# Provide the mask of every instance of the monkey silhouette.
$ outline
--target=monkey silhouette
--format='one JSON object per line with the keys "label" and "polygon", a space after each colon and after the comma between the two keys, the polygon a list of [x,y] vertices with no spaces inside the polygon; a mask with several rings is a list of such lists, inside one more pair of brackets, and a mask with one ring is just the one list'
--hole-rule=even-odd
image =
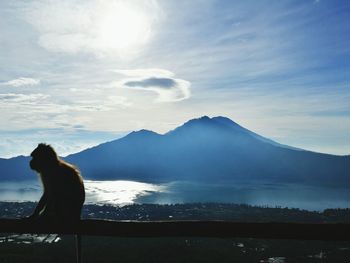
{"label": "monkey silhouette", "polygon": [[48,223],[61,224],[70,224],[77,223],[80,219],[82,207],[85,200],[85,191],[82,177],[78,169],[74,166],[62,160],[51,146],[46,144],[40,143],[33,151],[31,154],[30,168],[38,173],[42,182],[43,188],[43,193],[33,213],[29,218],[32,220],[42,220]]}

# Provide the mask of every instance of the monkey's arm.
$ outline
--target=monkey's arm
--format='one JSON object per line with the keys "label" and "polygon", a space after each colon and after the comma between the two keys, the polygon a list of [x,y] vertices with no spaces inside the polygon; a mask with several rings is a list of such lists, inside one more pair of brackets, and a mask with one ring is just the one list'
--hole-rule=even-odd
{"label": "monkey's arm", "polygon": [[41,211],[44,209],[47,204],[48,198],[47,199],[47,195],[44,191],[44,193],[40,199],[37,206],[36,207],[33,213],[30,217],[31,218],[35,218],[39,217]]}

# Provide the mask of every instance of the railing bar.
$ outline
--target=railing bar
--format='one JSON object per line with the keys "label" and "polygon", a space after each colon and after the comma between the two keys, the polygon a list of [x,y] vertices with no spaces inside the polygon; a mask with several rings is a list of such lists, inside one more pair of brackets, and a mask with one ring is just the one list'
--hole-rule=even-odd
{"label": "railing bar", "polygon": [[0,233],[37,233],[76,234],[96,236],[135,237],[205,237],[228,238],[252,238],[275,239],[319,240],[339,240],[350,241],[350,224],[337,224],[323,223],[319,224],[299,223],[250,223],[219,221],[121,221],[95,220],[81,220],[77,226],[60,226],[46,225],[42,223],[38,224],[24,220],[6,219],[0,219]]}

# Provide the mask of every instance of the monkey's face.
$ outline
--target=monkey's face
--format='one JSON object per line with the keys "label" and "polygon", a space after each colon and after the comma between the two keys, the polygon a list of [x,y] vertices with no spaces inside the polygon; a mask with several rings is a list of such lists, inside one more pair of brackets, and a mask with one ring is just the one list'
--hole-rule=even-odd
{"label": "monkey's face", "polygon": [[36,171],[39,172],[40,172],[40,171],[37,160],[33,158],[30,162],[29,164],[31,169]]}
{"label": "monkey's face", "polygon": [[31,169],[36,171],[40,173],[42,169],[41,170],[43,161],[44,163],[43,149],[40,149],[42,148],[38,146],[31,154],[32,159],[29,164]]}
{"label": "monkey's face", "polygon": [[55,152],[51,146],[49,145],[43,144],[39,144],[38,146],[31,154],[32,159],[29,164],[31,169],[36,171],[40,173],[44,172],[48,167],[57,162],[57,156]]}

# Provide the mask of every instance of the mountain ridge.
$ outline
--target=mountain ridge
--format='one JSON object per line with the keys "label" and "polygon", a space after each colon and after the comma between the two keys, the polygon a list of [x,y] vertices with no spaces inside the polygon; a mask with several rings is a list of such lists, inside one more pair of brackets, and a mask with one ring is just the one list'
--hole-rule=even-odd
{"label": "mountain ridge", "polygon": [[[336,185],[350,185],[350,179],[347,171],[350,166],[350,158],[346,156],[339,156],[313,152],[282,145],[274,141],[259,135],[241,126],[228,118],[220,116],[211,118],[204,116],[200,118],[190,120],[178,127],[164,134],[160,134],[146,129],[132,132],[122,138],[104,143],[64,157],[64,159],[78,166],[85,178],[95,180],[135,180],[147,182],[167,182],[177,180],[182,180],[216,182],[254,181],[271,182],[283,182]],[[29,179],[29,172],[28,162],[30,157],[22,157],[7,159],[0,159],[0,168],[3,172],[0,176],[0,180],[9,179],[23,179],[24,175]]]}

